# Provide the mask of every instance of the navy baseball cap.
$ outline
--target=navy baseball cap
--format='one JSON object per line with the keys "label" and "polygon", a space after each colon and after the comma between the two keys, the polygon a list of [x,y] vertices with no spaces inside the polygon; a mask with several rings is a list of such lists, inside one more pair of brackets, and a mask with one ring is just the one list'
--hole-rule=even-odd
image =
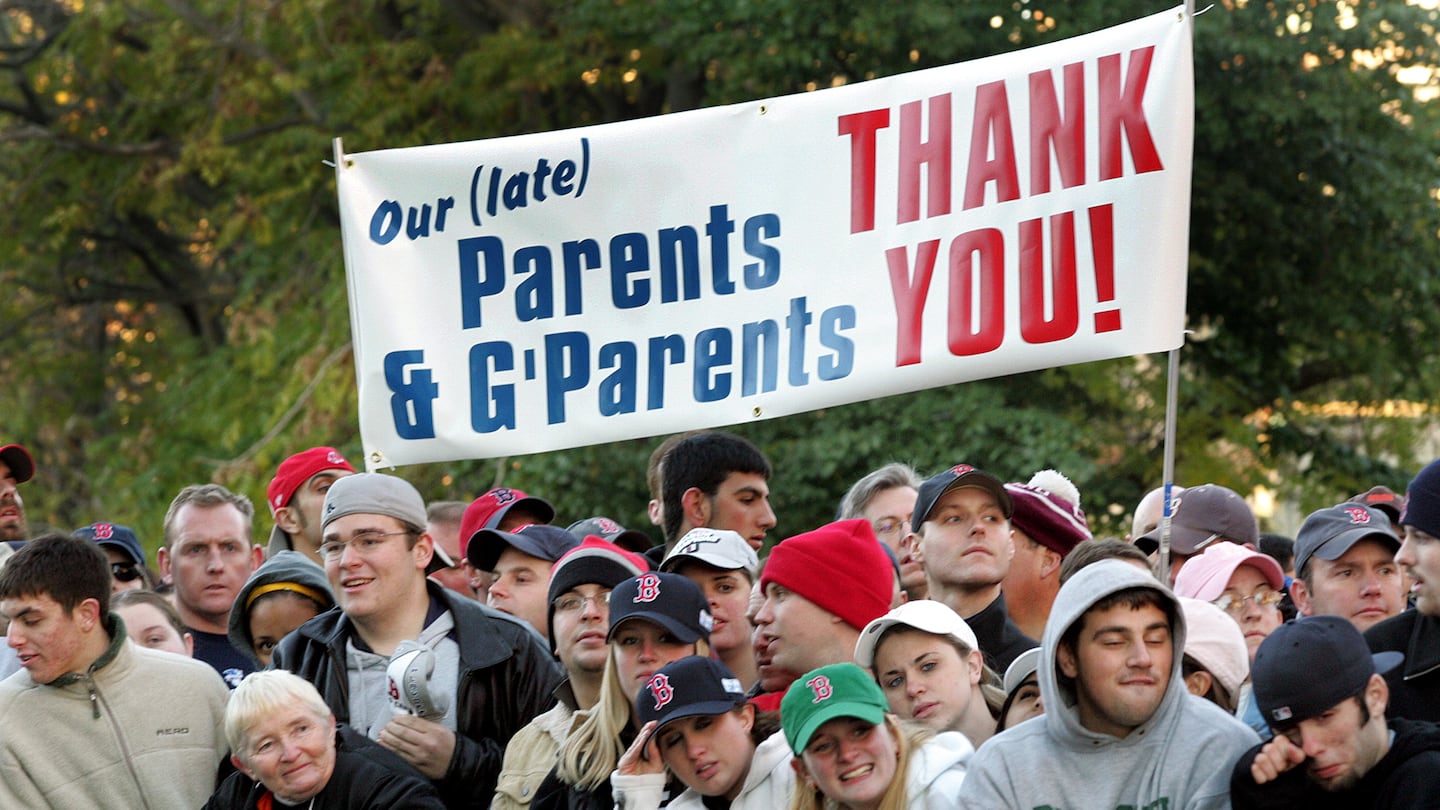
{"label": "navy baseball cap", "polygon": [[500,557],[507,546],[533,557],[552,562],[559,560],[565,553],[579,546],[582,540],[563,528],[546,524],[527,524],[507,533],[496,529],[482,529],[476,533],[467,547],[466,556],[474,567],[481,571],[493,571]]}
{"label": "navy baseball cap", "polygon": [[654,545],[649,535],[641,531],[628,529],[608,517],[597,516],[574,522],[566,529],[583,541],[586,537],[597,536],[631,552],[642,554]]}
{"label": "navy baseball cap", "polygon": [[724,714],[746,701],[745,687],[724,664],[712,658],[700,656],[689,656],[665,665],[652,675],[637,697],[637,713],[642,725],[651,721],[657,721],[656,733],[670,722],[688,717]]}
{"label": "navy baseball cap", "polygon": [[700,587],[687,577],[677,574],[651,571],[619,583],[612,590],[608,604],[610,625],[606,641],[613,640],[616,632],[625,621],[632,619],[644,619],[660,626],[684,643],[692,643],[701,639],[708,639],[713,623],[707,600]]}
{"label": "navy baseball cap", "polygon": [[1360,693],[1374,674],[1386,672],[1404,662],[1403,654],[1396,652],[1371,653],[1363,636],[1347,619],[1327,614],[1288,621],[1269,635],[1258,648],[1251,669],[1254,697],[1263,717],[1272,729],[1291,726],[1316,716]]}
{"label": "navy baseball cap", "polygon": [[917,527],[926,521],[941,496],[950,490],[962,487],[975,487],[986,491],[995,498],[1007,519],[1013,516],[1014,509],[1012,499],[1000,479],[984,471],[967,464],[959,464],[933,476],[922,483],[918,490],[916,504],[913,512],[912,525]]}
{"label": "navy baseball cap", "polygon": [[1294,570],[1301,575],[1312,556],[1332,562],[1342,556],[1358,542],[1368,539],[1379,541],[1388,546],[1392,554],[1399,549],[1402,540],[1392,531],[1388,516],[1378,507],[1347,502],[1315,511],[1307,516],[1296,536],[1295,547]]}
{"label": "navy baseball cap", "polygon": [[126,526],[104,522],[97,522],[74,531],[73,535],[93,542],[102,547],[107,546],[114,547],[125,553],[134,564],[143,565],[145,560],[143,549],[133,530]]}

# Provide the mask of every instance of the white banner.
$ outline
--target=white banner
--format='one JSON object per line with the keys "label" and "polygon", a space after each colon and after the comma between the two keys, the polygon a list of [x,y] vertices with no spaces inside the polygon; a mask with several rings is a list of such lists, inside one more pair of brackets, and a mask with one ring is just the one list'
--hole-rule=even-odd
{"label": "white banner", "polygon": [[811,93],[593,127],[501,139],[343,155],[337,140],[337,178],[367,468],[528,453],[782,416],[844,403],[1035,369],[1171,349],[1181,344],[1184,315],[1193,115],[1190,25],[1180,8],[1115,28],[1024,51]]}

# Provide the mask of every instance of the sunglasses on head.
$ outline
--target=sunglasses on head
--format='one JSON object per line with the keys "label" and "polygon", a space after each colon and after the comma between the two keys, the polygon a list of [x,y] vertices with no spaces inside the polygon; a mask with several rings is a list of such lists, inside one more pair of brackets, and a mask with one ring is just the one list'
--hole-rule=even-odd
{"label": "sunglasses on head", "polygon": [[130,582],[140,578],[142,574],[135,563],[112,563],[110,566],[113,578],[121,582]]}

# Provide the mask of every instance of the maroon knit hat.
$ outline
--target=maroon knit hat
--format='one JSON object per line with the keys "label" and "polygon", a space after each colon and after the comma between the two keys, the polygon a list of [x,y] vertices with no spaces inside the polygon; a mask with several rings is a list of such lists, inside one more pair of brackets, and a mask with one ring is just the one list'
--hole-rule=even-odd
{"label": "maroon knit hat", "polygon": [[1014,513],[1011,518],[1011,523],[1035,541],[1065,557],[1078,543],[1092,538],[1085,515],[1078,503],[1078,493],[1071,482],[1061,474],[1053,470],[1043,470],[1035,474],[1027,484],[1007,483],[1005,487],[1014,504]]}
{"label": "maroon knit hat", "polygon": [[773,582],[800,595],[859,630],[889,610],[892,594],[892,566],[869,522],[863,518],[835,522],[785,540],[773,548],[763,571],[761,583],[762,590]]}

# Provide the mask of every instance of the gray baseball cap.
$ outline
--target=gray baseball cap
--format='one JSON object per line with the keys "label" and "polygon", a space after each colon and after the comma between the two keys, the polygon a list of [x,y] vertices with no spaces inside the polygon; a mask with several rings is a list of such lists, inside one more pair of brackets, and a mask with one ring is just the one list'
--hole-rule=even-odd
{"label": "gray baseball cap", "polygon": [[1372,539],[1387,545],[1392,553],[1398,551],[1402,540],[1392,531],[1389,519],[1380,508],[1352,502],[1346,502],[1315,511],[1306,518],[1297,534],[1295,546],[1294,570],[1301,575],[1312,556],[1332,562],[1344,555],[1357,543],[1363,540]]}
{"label": "gray baseball cap", "polygon": [[322,530],[336,519],[352,514],[377,514],[391,516],[405,523],[423,530],[427,523],[425,504],[421,495],[409,482],[396,476],[378,473],[361,473],[337,479],[326,493],[322,514]]}

